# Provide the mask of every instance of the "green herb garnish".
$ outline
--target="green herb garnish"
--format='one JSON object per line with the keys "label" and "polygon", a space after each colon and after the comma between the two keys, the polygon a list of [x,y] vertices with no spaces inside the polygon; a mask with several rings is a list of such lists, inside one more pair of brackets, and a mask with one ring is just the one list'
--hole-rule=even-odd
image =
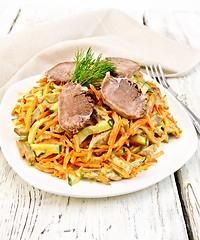
{"label": "green herb garnish", "polygon": [[94,57],[91,47],[90,46],[85,55],[85,52],[81,50],[79,53],[79,49],[74,59],[76,62],[76,66],[71,82],[75,82],[79,83],[83,86],[89,87],[90,83],[96,87],[100,87],[101,85],[102,80],[105,76],[106,72],[113,72],[117,69],[116,68],[113,64],[113,63],[108,60],[101,60],[102,54],[98,54],[100,55],[95,60]]}

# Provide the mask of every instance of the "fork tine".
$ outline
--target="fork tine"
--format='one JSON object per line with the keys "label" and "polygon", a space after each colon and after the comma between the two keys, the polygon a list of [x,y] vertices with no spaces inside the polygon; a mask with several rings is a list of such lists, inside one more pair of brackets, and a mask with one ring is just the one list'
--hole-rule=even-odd
{"label": "fork tine", "polygon": [[153,66],[154,67],[157,79],[157,83],[158,81],[161,85],[162,83],[160,76],[160,75],[157,68],[158,67],[155,63]]}
{"label": "fork tine", "polygon": [[157,81],[154,71],[152,65],[148,66],[150,67],[151,73],[155,81],[156,80]]}
{"label": "fork tine", "polygon": [[169,88],[170,87],[167,81],[164,73],[160,64],[158,64],[158,66],[160,73],[162,77],[163,84],[162,84],[165,88]]}
{"label": "fork tine", "polygon": [[152,76],[151,75],[149,71],[148,66],[145,66],[146,71],[148,76]]}

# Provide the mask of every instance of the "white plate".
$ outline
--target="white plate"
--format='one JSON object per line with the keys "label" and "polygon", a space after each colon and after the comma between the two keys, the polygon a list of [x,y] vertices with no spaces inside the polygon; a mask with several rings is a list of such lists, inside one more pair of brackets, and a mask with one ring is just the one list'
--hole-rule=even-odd
{"label": "white plate", "polygon": [[[16,140],[18,140],[18,136],[14,133],[13,128],[11,112],[15,105],[20,93],[24,93],[30,90],[37,80],[44,76],[35,76],[19,82],[12,86],[6,93],[2,101],[0,112],[0,141],[2,152],[10,165],[18,175],[22,177],[27,182],[33,186],[42,190],[52,193],[66,196],[91,198],[115,196],[134,192],[148,187],[160,181],[173,173],[185,164],[192,156],[194,154],[197,147],[197,135],[188,115],[183,108],[174,97],[161,87],[162,93],[167,95],[170,111],[174,117],[182,131],[181,137],[179,139],[171,138],[168,144],[162,144],[158,150],[163,150],[165,154],[158,158],[158,162],[152,166],[146,171],[139,173],[136,178],[114,182],[109,186],[99,183],[84,180],[70,187],[66,181],[52,177],[48,174],[40,172],[33,167],[29,167],[21,157],[16,146]],[[146,80],[152,80],[148,76],[144,75]]]}

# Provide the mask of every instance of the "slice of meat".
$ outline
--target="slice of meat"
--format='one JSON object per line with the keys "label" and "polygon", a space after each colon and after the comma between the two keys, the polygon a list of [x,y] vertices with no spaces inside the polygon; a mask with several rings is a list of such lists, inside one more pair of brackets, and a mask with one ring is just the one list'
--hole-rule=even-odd
{"label": "slice of meat", "polygon": [[137,84],[126,78],[117,78],[111,77],[109,72],[108,72],[105,77],[102,83],[101,91],[101,95],[104,103],[110,107],[110,108],[118,113],[122,116],[129,119],[136,119],[141,118],[146,114],[147,104],[145,96],[142,93],[138,88]]}
{"label": "slice of meat", "polygon": [[113,76],[122,77],[127,77],[129,78],[135,75],[138,75],[140,69],[140,65],[137,63],[129,59],[122,58],[116,57],[107,57],[106,59],[110,60],[114,65],[117,69],[116,68],[116,72],[112,73]]}
{"label": "slice of meat", "polygon": [[79,84],[73,83],[67,83],[63,88],[59,96],[58,115],[58,119],[60,126],[70,134],[74,134],[78,132],[80,129],[84,127],[86,123],[90,120],[90,117],[93,111],[94,104],[92,99],[89,95],[89,92],[87,87],[83,87]]}
{"label": "slice of meat", "polygon": [[76,65],[76,63],[72,61],[68,61],[70,62],[66,62],[60,63],[56,65],[45,73],[49,80],[54,82],[58,84],[63,83],[67,83],[71,81]]}

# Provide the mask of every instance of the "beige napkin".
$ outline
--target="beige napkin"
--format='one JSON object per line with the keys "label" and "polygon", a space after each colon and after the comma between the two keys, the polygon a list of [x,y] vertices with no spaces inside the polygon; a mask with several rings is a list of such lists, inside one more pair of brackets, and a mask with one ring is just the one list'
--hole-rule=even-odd
{"label": "beige napkin", "polygon": [[60,21],[41,25],[35,28],[6,36],[0,39],[0,70],[1,74],[0,85],[0,99],[2,99],[3,95],[10,85],[17,81],[21,80],[27,77],[43,73],[48,69],[57,63],[67,60],[72,60],[77,49],[81,49],[85,50],[91,46],[95,54],[103,53],[103,56],[118,56],[132,59],[138,62],[142,65],[146,65],[156,63],[161,63],[167,74],[171,76],[182,76],[192,69],[200,60],[200,50],[193,49],[161,36],[151,30],[147,27],[140,24],[132,18],[116,10],[111,9],[95,11],[92,13],[83,14],[75,17],[67,18]]}

